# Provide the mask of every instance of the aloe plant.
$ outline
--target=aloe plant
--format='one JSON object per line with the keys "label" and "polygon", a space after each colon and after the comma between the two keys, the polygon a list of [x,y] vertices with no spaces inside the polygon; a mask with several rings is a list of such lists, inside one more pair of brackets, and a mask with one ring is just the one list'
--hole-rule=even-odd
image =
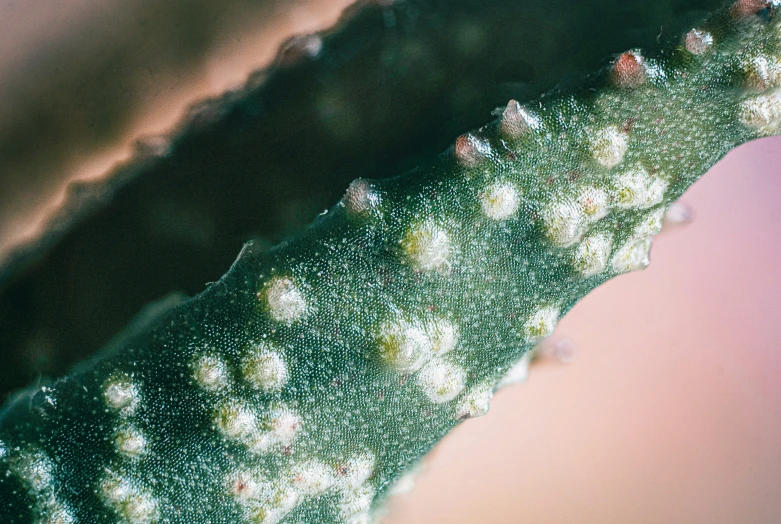
{"label": "aloe plant", "polygon": [[356,179],[339,202],[299,236],[267,250],[249,241],[225,277],[191,300],[160,305],[138,320],[113,347],[63,380],[18,395],[0,415],[0,514],[8,522],[369,522],[375,517],[394,487],[446,433],[462,421],[487,413],[492,395],[506,377],[522,376],[531,350],[581,297],[609,278],[645,267],[665,209],[729,149],[756,137],[778,134],[781,122],[781,27],[771,2],[741,0],[684,34],[675,47],[651,56],[639,50],[626,51],[579,93],[557,92],[527,104],[509,101],[496,121],[463,136],[440,159],[398,177],[379,181]]}

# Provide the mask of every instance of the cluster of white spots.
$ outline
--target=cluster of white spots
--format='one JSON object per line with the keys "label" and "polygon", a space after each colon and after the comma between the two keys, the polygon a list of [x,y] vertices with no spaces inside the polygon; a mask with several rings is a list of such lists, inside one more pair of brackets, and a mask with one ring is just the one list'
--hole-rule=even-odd
{"label": "cluster of white spots", "polygon": [[263,344],[254,348],[252,352],[245,361],[243,367],[243,374],[245,379],[256,388],[265,391],[278,391],[288,382],[288,371],[286,363],[280,354]]}
{"label": "cluster of white spots", "polygon": [[409,322],[405,320],[384,323],[381,328],[379,338],[379,349],[381,358],[393,369],[402,373],[412,373],[418,370],[434,356],[441,356],[453,350],[458,343],[459,333],[456,326],[444,318],[434,318],[424,322]]}
{"label": "cluster of white spots", "polygon": [[380,328],[379,345],[380,355],[384,362],[397,371],[404,373],[412,373],[420,369],[426,361],[430,358],[433,351],[433,343],[423,325],[402,320],[398,322],[387,322]]}
{"label": "cluster of white spots", "polygon": [[275,277],[267,283],[259,294],[259,298],[264,301],[273,320],[289,324],[303,317],[307,312],[307,303],[300,289],[292,279],[287,277]]}
{"label": "cluster of white spots", "polygon": [[709,32],[697,29],[693,29],[685,36],[685,46],[686,50],[695,55],[702,55],[712,47],[714,43],[714,38]]}
{"label": "cluster of white spots", "polygon": [[346,192],[341,201],[341,205],[351,212],[357,214],[364,214],[369,213],[378,208],[380,203],[380,195],[372,186],[369,182],[363,179],[356,179],[348,187]]}
{"label": "cluster of white spots", "polygon": [[591,186],[581,188],[577,197],[577,202],[586,216],[586,220],[593,223],[605,217],[609,212],[609,199],[608,195],[604,190]]}
{"label": "cluster of white spots", "polygon": [[781,86],[781,61],[777,58],[773,56],[757,55],[747,60],[743,65],[746,75],[746,82],[747,86],[755,89],[764,90]]}
{"label": "cluster of white spots", "polygon": [[519,104],[516,100],[510,100],[501,115],[500,131],[504,135],[511,138],[518,138],[526,135],[540,128],[541,124],[540,118],[535,114]]}
{"label": "cluster of white spots", "polygon": [[6,458],[8,454],[8,450],[4,442],[0,440],[0,460],[2,460]]}
{"label": "cluster of white spots", "polygon": [[542,214],[543,225],[546,236],[552,243],[558,246],[563,247],[569,246],[580,240],[586,229],[587,223],[586,216],[583,212],[582,207],[577,203],[573,201],[558,201],[545,208]]}
{"label": "cluster of white spots", "polygon": [[486,384],[482,384],[474,387],[466,394],[462,397],[456,409],[456,418],[459,420],[464,420],[481,416],[486,415],[490,408],[490,402],[493,395],[493,390],[491,386]]}
{"label": "cluster of white spots", "polygon": [[103,386],[103,395],[106,405],[110,408],[118,411],[122,416],[128,416],[134,413],[140,402],[140,393],[136,384],[132,381],[130,377],[124,374],[119,374],[113,376],[106,381]]}
{"label": "cluster of white spots", "polygon": [[416,227],[411,228],[405,235],[401,242],[403,250],[414,266],[419,270],[444,272],[450,268],[453,248],[448,234],[445,230],[432,222],[428,221]]}
{"label": "cluster of white spots", "polygon": [[498,387],[503,388],[511,385],[523,383],[527,381],[529,376],[529,370],[532,357],[531,351],[527,351],[506,373],[499,383]]}
{"label": "cluster of white spots", "polygon": [[532,343],[538,342],[552,333],[559,319],[560,313],[559,307],[554,305],[540,307],[535,310],[524,325],[524,332],[527,342]]}
{"label": "cluster of white spots", "polygon": [[450,401],[460,394],[466,385],[466,373],[462,366],[439,359],[432,359],[420,371],[416,378],[418,385],[431,402],[439,404]]}
{"label": "cluster of white spots", "polygon": [[50,499],[42,511],[38,521],[41,524],[71,524],[76,522],[76,518],[70,508],[59,503],[58,501]]}
{"label": "cluster of white spots", "polygon": [[768,93],[764,93],[747,99],[741,103],[741,112],[740,116],[743,124],[750,128],[757,130],[762,135],[772,135],[776,133],[781,126],[781,90],[777,90]]}
{"label": "cluster of white spots", "polygon": [[197,356],[191,364],[194,380],[204,389],[211,392],[223,390],[228,388],[230,380],[228,369],[226,365],[222,359],[214,355],[207,354]]}
{"label": "cluster of white spots", "polygon": [[354,489],[343,491],[338,508],[340,516],[345,523],[350,524],[368,524],[372,522],[370,511],[375,495],[375,490],[370,484],[366,483]]}
{"label": "cluster of white spots", "polygon": [[652,242],[651,238],[636,238],[630,240],[620,248],[616,252],[610,264],[616,272],[623,273],[643,269],[648,266],[650,259],[650,250]]}
{"label": "cluster of white spots", "polygon": [[590,149],[595,160],[604,167],[609,169],[617,165],[622,162],[628,149],[627,135],[614,125],[601,129],[595,132],[591,140]]}
{"label": "cluster of white spots", "polygon": [[598,274],[604,271],[609,261],[613,243],[611,235],[604,233],[598,233],[587,237],[580,242],[574,252],[573,267],[585,277],[590,277]]}
{"label": "cluster of white spots", "polygon": [[130,425],[125,425],[118,430],[114,439],[114,444],[117,451],[123,456],[134,459],[143,455],[147,449],[147,440],[137,427]]}
{"label": "cluster of white spots", "polygon": [[477,137],[471,134],[466,134],[458,137],[455,144],[455,156],[459,164],[467,168],[475,167],[484,161],[490,155],[491,151],[490,144],[485,140]]}
{"label": "cluster of white spots", "polygon": [[105,501],[123,521],[135,524],[150,523],[158,521],[158,504],[151,494],[144,490],[128,479],[107,470],[106,474],[100,483],[99,491]]}
{"label": "cluster of white spots", "polygon": [[399,496],[408,494],[414,489],[417,479],[423,468],[423,461],[420,461],[409,469],[403,474],[396,481],[389,490],[389,496]]}
{"label": "cluster of white spots", "polygon": [[622,54],[615,60],[611,73],[611,78],[615,86],[620,88],[629,89],[638,87],[646,82],[648,76],[645,65],[645,60],[642,55],[635,51],[630,51]]}
{"label": "cluster of white spots", "polygon": [[501,221],[509,218],[516,213],[520,205],[520,200],[519,193],[515,185],[509,182],[501,182],[490,185],[481,195],[480,199],[484,213],[490,218],[497,221]]}
{"label": "cluster of white spots", "polygon": [[215,410],[214,421],[217,428],[226,438],[242,443],[251,451],[259,453],[267,452],[274,448],[292,445],[300,430],[302,425],[300,416],[294,411],[284,406],[278,406],[269,410],[259,417],[252,407],[236,401],[229,401],[222,404]]}
{"label": "cluster of white spots", "polygon": [[618,177],[615,181],[614,201],[617,206],[623,208],[632,208],[645,209],[656,205],[662,202],[668,187],[668,182],[660,177],[651,176],[646,170],[641,167],[635,167]]}

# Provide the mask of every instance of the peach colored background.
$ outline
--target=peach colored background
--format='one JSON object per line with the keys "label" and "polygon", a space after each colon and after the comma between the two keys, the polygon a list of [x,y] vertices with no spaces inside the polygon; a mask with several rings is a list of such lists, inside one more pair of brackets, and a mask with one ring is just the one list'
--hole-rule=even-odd
{"label": "peach colored background", "polygon": [[529,381],[498,393],[487,416],[464,423],[441,444],[412,494],[394,501],[388,523],[515,523],[532,524],[643,523],[764,524],[781,522],[781,137],[752,142],[731,153],[682,197],[697,213],[692,225],[661,234],[654,244],[651,266],[645,271],[617,278],[589,295],[562,321],[554,336],[576,340],[577,356],[571,365],[540,364],[532,368]]}

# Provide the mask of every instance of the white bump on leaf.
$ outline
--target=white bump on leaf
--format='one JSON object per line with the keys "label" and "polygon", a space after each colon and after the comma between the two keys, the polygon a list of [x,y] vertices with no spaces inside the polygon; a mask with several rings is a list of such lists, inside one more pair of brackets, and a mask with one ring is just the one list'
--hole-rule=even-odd
{"label": "white bump on leaf", "polygon": [[614,200],[617,206],[624,208],[633,208],[644,209],[658,204],[662,202],[668,187],[668,183],[660,177],[653,177],[645,170],[638,167],[627,172],[618,177],[615,183],[615,187]]}
{"label": "white bump on leaf", "polygon": [[229,378],[227,366],[219,357],[212,355],[200,355],[194,360],[192,365],[193,371],[193,377],[198,384],[207,391],[217,391],[227,388],[229,383]]}
{"label": "white bump on leaf", "polygon": [[375,495],[375,490],[370,484],[364,484],[352,489],[343,491],[339,505],[339,515],[346,524],[370,524],[371,520],[369,512]]}
{"label": "white bump on leaf", "polygon": [[534,343],[550,335],[554,330],[559,318],[560,312],[559,308],[555,306],[546,306],[536,309],[524,325],[524,331],[527,342]]}
{"label": "white bump on leaf", "polygon": [[510,385],[526,382],[529,376],[529,371],[532,355],[531,351],[527,351],[508,371],[501,380],[499,384],[499,388],[503,388]]}
{"label": "white bump on leaf", "polygon": [[490,218],[494,220],[499,221],[509,218],[515,214],[519,208],[520,202],[518,191],[514,185],[508,182],[502,182],[491,185],[487,188],[480,197],[483,211]]}
{"label": "white bump on leaf", "polygon": [[606,216],[609,212],[609,195],[603,190],[592,186],[588,186],[581,189],[578,194],[577,201],[586,217],[587,221],[592,223],[598,221]]}
{"label": "white bump on leaf", "polygon": [[452,250],[451,242],[446,231],[432,222],[426,222],[420,226],[410,229],[402,240],[402,247],[406,254],[417,269],[428,271],[441,271],[449,269]]}
{"label": "white bump on leaf", "polygon": [[459,335],[457,327],[445,319],[440,318],[433,321],[428,324],[428,331],[431,342],[431,350],[433,354],[441,356],[453,350],[456,346],[459,339]]}
{"label": "white bump on leaf", "polygon": [[259,294],[265,301],[270,315],[272,319],[278,322],[291,323],[303,317],[307,311],[307,304],[303,295],[292,279],[285,277],[276,277],[266,284],[263,290]]}
{"label": "white bump on leaf", "polygon": [[294,467],[291,476],[291,482],[294,488],[303,495],[308,496],[316,496],[322,494],[333,486],[335,482],[335,477],[332,469],[324,463],[317,460],[309,460]]}
{"label": "white bump on leaf", "polygon": [[103,394],[107,407],[120,411],[122,415],[129,415],[133,413],[137,407],[140,401],[140,394],[137,387],[128,376],[122,374],[114,376],[106,381],[103,386]]}
{"label": "white bump on leaf", "polygon": [[484,161],[490,154],[491,150],[490,145],[487,141],[470,134],[466,134],[458,137],[455,144],[455,156],[458,162],[464,167],[470,168],[478,165]]}
{"label": "white bump on leaf", "polygon": [[237,402],[228,402],[218,407],[215,416],[215,424],[224,435],[232,439],[245,440],[251,437],[257,430],[257,417],[249,407]]}
{"label": "white bump on leaf", "polygon": [[603,166],[609,169],[617,165],[622,162],[626,153],[628,148],[627,137],[621,130],[614,126],[610,126],[599,130],[595,133],[591,141],[591,148],[592,154],[596,161]]}
{"label": "white bump on leaf", "polygon": [[612,248],[612,239],[610,235],[603,233],[598,233],[585,238],[580,242],[575,250],[573,264],[574,268],[585,277],[590,277],[600,273],[606,268],[609,260]]}
{"label": "white bump on leaf", "polygon": [[661,207],[654,210],[650,211],[638,225],[635,229],[633,234],[637,238],[649,237],[658,234],[662,230],[665,214],[665,209]]}
{"label": "white bump on leaf", "polygon": [[380,200],[379,194],[368,181],[361,179],[357,179],[350,184],[341,202],[344,207],[353,213],[360,214],[368,213],[375,209],[379,206]]}
{"label": "white bump on leaf", "polygon": [[643,269],[648,266],[650,260],[649,255],[652,242],[648,236],[644,238],[635,238],[630,240],[616,252],[612,259],[611,264],[614,270],[619,273],[623,273]]}
{"label": "white bump on leaf", "polygon": [[296,438],[302,427],[302,421],[300,415],[291,409],[283,406],[271,410],[269,413],[265,414],[257,427],[257,431],[248,439],[248,446],[251,451],[260,453],[269,451],[273,448],[277,448],[291,445]]}
{"label": "white bump on leaf", "polygon": [[741,121],[748,127],[757,130],[760,134],[765,136],[777,133],[781,124],[781,89],[776,91],[755,96],[744,101],[741,105]]}
{"label": "white bump on leaf", "polygon": [[695,55],[701,55],[711,48],[714,42],[713,36],[709,32],[695,29],[693,29],[685,36],[685,48],[691,53]]}
{"label": "white bump on leaf", "polygon": [[381,329],[379,339],[379,350],[382,360],[395,370],[404,373],[411,373],[418,370],[430,357],[434,349],[434,345],[429,335],[423,327],[402,320],[401,322],[389,322],[384,324]]}
{"label": "white bump on leaf", "polygon": [[502,113],[501,119],[500,130],[503,135],[512,138],[518,138],[527,134],[537,129],[541,126],[541,122],[538,116],[524,107],[514,100],[510,100]]}
{"label": "white bump on leaf", "polygon": [[37,450],[26,450],[11,459],[10,470],[20,478],[30,491],[38,493],[48,489],[53,486],[55,465],[47,455],[41,451]]}
{"label": "white bump on leaf", "polygon": [[373,474],[376,460],[373,454],[367,453],[354,456],[342,463],[337,468],[337,482],[342,488],[349,489],[357,489],[367,481]]}
{"label": "white bump on leaf", "polygon": [[457,419],[462,420],[478,417],[487,414],[490,408],[490,402],[493,395],[493,389],[488,385],[480,385],[473,388],[466,394],[461,399],[456,410],[456,415]]}
{"label": "white bump on leaf", "polygon": [[284,360],[278,353],[267,348],[261,345],[254,350],[244,363],[243,372],[245,379],[256,388],[266,391],[277,391],[281,389],[288,380],[288,370]]}
{"label": "white bump on leaf", "polygon": [[431,401],[437,404],[447,402],[455,398],[465,388],[466,374],[464,369],[457,365],[438,359],[434,359],[427,364],[417,375],[417,381],[422,390]]}
{"label": "white bump on leaf", "polygon": [[135,426],[128,425],[121,428],[116,434],[114,440],[115,447],[119,453],[129,458],[137,458],[144,454],[147,446],[147,441],[141,432]]}
{"label": "white bump on leaf", "polygon": [[545,234],[550,241],[558,246],[565,247],[573,244],[579,240],[585,232],[586,226],[586,216],[579,204],[569,201],[562,201],[553,204],[544,209],[542,217]]}
{"label": "white bump on leaf", "polygon": [[123,521],[133,524],[149,523],[156,522],[158,518],[157,501],[147,492],[140,489],[130,481],[108,471],[100,484],[100,491],[104,499]]}

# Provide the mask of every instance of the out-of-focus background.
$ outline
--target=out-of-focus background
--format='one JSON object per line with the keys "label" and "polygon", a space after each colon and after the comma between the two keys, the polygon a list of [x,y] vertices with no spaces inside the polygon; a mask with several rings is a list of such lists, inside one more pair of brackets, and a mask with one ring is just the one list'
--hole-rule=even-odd
{"label": "out-of-focus background", "polygon": [[[334,25],[348,0],[115,2],[42,0],[35,2],[0,2],[0,357],[2,394],[32,381],[53,378],[104,343],[146,303],[175,290],[194,294],[225,271],[244,240],[257,235],[271,242],[293,233],[336,199],[351,178],[390,176],[444,149],[458,133],[490,120],[490,111],[510,97],[529,98],[605,64],[614,53],[663,41],[720,2],[716,0],[615,1],[563,1],[554,8],[538,0],[375,1],[352,9],[337,28],[316,37],[290,38]],[[656,242],[648,271],[618,278],[589,295],[563,320],[551,343],[565,339],[575,347],[575,360],[567,366],[548,360],[533,367],[529,382],[498,393],[488,416],[463,424],[438,448],[411,494],[392,503],[387,522],[626,523],[781,523],[781,385],[781,272],[781,205],[781,138],[749,143],[730,154],[683,197],[696,215],[692,223],[662,234]],[[69,180],[108,180],[81,188],[64,221],[52,221]],[[258,68],[240,94],[187,110],[194,103],[240,85]],[[115,163],[137,155],[153,160],[117,170]],[[174,140],[145,140],[139,153],[137,138],[166,132]],[[41,243],[40,230],[53,225],[57,233]],[[13,248],[23,237],[33,240],[21,254]]]}

